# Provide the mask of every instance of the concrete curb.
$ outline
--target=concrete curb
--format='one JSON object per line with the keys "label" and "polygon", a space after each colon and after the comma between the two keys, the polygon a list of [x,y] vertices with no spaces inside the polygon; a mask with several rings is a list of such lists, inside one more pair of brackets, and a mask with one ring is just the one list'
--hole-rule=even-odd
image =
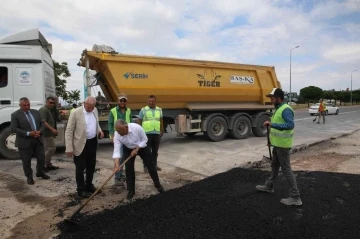
{"label": "concrete curb", "polygon": [[360,130],[359,128],[348,133],[339,134],[339,135],[332,136],[329,138],[322,140],[317,141],[309,144],[305,144],[299,145],[294,146],[290,152],[291,154],[302,151],[303,150],[307,149],[313,146],[326,142],[340,138],[342,138],[353,134]]}
{"label": "concrete curb", "polygon": [[[292,154],[302,151],[317,145],[323,143],[333,140],[345,137],[353,134],[360,130],[360,128],[347,133],[337,134],[339,135],[332,136],[329,138],[317,141],[312,143],[306,144],[297,145],[292,148],[290,152]],[[243,165],[240,165],[240,167],[245,168],[261,168],[266,164],[270,163],[270,162],[263,159],[260,160],[255,162],[249,162]]]}

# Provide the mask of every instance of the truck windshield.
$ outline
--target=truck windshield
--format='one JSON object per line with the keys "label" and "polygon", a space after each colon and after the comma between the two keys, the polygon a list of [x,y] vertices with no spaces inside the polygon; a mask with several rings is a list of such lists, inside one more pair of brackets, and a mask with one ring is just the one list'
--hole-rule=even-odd
{"label": "truck windshield", "polygon": [[6,87],[8,84],[8,71],[7,67],[0,67],[0,88]]}

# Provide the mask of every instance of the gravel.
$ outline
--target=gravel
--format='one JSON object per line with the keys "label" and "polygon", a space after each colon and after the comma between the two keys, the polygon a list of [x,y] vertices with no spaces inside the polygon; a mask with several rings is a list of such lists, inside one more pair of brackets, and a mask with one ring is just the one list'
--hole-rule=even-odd
{"label": "gravel", "polygon": [[[63,223],[57,224],[62,233],[56,238],[161,238],[324,238],[357,238],[360,230],[360,175],[355,175],[320,172],[296,172],[303,203],[301,207],[281,205],[280,199],[288,196],[288,187],[285,179],[280,177],[273,195],[255,191],[256,184],[263,183],[269,172],[251,169],[238,168],[217,175],[144,199],[140,199],[128,204],[120,205],[112,210],[106,210],[90,216],[79,215],[80,222],[78,226],[70,226]],[[102,200],[98,196],[92,200]]]}

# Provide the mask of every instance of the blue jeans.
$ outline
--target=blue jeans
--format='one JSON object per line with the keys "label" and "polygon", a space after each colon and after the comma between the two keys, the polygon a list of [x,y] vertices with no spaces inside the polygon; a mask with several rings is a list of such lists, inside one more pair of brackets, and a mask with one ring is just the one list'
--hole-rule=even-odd
{"label": "blue jeans", "polygon": [[[120,180],[121,178],[125,178],[124,171],[124,169],[125,165],[116,173],[115,174],[115,180]],[[126,160],[124,159],[126,158],[122,157],[120,159],[120,165]],[[121,145],[120,152],[121,150],[120,154],[123,155],[123,145]]]}

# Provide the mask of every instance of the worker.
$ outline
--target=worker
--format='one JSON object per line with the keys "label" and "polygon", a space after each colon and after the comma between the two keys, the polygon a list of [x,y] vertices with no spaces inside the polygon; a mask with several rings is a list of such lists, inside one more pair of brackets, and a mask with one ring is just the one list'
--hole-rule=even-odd
{"label": "worker", "polygon": [[77,105],[75,103],[71,106],[74,107],[70,110],[70,114],[75,111],[75,110],[77,107]]}
{"label": "worker", "polygon": [[323,101],[323,99],[320,99],[319,103],[318,114],[318,119],[317,124],[321,124],[320,123],[321,116],[323,119],[323,124],[325,124],[325,119],[326,109],[326,105]]}
{"label": "worker", "polygon": [[55,153],[56,149],[56,144],[55,139],[59,133],[57,130],[57,122],[62,122],[62,117],[56,107],[56,101],[54,97],[50,96],[46,98],[46,105],[39,109],[41,119],[45,127],[43,134],[44,147],[45,153],[45,167],[44,171],[56,170],[60,168],[53,165],[51,161]]}
{"label": "worker", "polygon": [[[109,138],[112,142],[113,140],[115,130],[116,132],[115,125],[115,124],[118,119],[122,119],[128,123],[131,123],[132,121],[131,109],[127,107],[127,103],[128,99],[126,94],[122,93],[118,95],[118,106],[115,107],[111,109],[109,116],[108,125]],[[125,177],[123,168],[115,174],[115,179],[114,177],[115,183],[116,185],[123,186],[125,182]],[[123,162],[124,158],[120,158],[120,164]]]}
{"label": "worker", "polygon": [[[165,191],[163,187],[160,183],[157,171],[154,164],[152,162],[152,157],[149,145],[147,145],[148,139],[142,127],[135,123],[128,123],[122,119],[118,119],[115,124],[116,131],[113,139],[114,145],[113,158],[115,163],[114,170],[117,173],[120,169],[120,158],[126,159],[131,156],[131,158],[127,161],[125,165],[127,188],[128,192],[127,197],[128,200],[132,199],[135,194],[135,176],[134,163],[137,154],[143,159],[143,163],[147,166],[148,171],[153,181],[154,185],[161,194]],[[123,152],[120,152],[121,145],[123,149]]]}
{"label": "worker", "polygon": [[290,150],[293,144],[294,130],[294,113],[292,109],[289,105],[284,103],[284,93],[280,88],[275,88],[266,96],[271,98],[271,102],[275,105],[275,111],[272,116],[271,122],[267,121],[264,122],[264,126],[268,126],[271,128],[270,133],[270,142],[273,147],[272,155],[273,154],[271,165],[272,170],[270,178],[266,180],[265,184],[256,186],[257,190],[270,193],[274,193],[274,185],[278,177],[280,167],[285,178],[290,186],[290,197],[281,199],[280,203],[287,205],[292,205],[301,206],[302,202],[300,197],[300,193],[298,188],[296,179],[290,165]]}
{"label": "worker", "polygon": [[[142,126],[147,136],[148,140],[148,146],[150,147],[152,155],[152,161],[157,171],[161,171],[161,168],[157,164],[158,151],[160,143],[161,138],[164,132],[163,122],[163,118],[162,109],[156,106],[156,98],[153,94],[148,97],[148,106],[142,108],[139,114],[138,119],[138,124]],[[146,166],[144,163],[144,172],[148,172]]]}

